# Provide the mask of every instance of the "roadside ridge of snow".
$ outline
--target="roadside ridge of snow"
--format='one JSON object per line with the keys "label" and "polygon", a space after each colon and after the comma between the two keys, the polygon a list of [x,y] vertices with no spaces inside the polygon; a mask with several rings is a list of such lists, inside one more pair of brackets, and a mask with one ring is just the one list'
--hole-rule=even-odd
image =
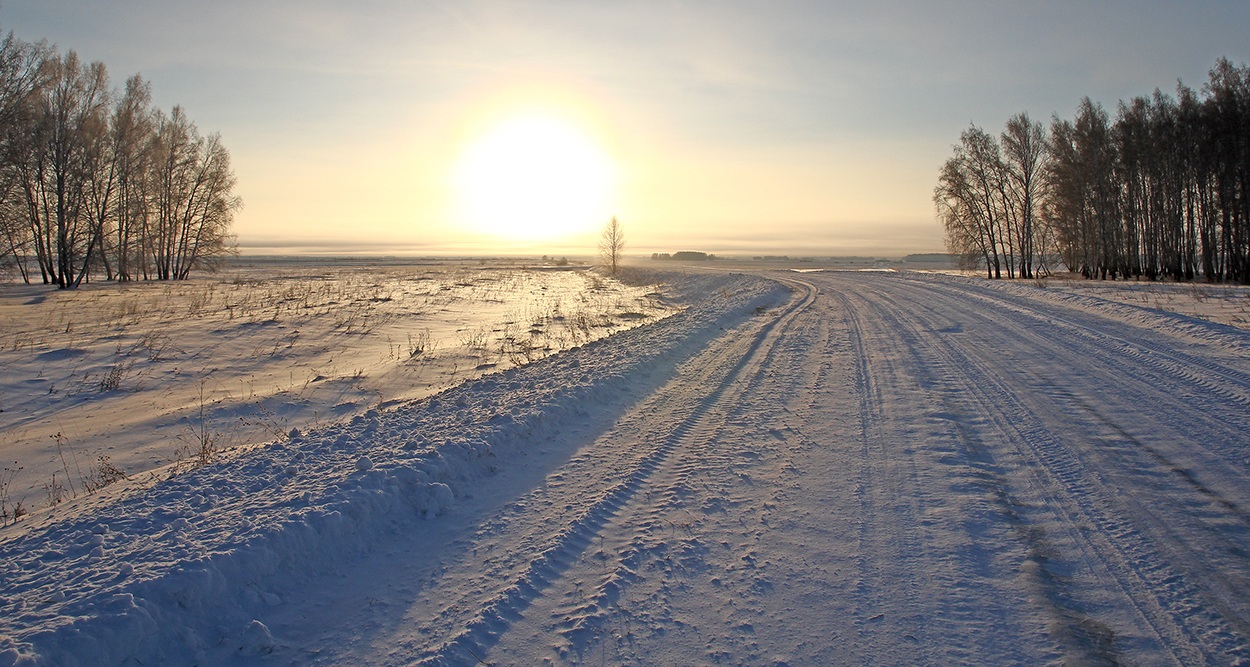
{"label": "roadside ridge of snow", "polygon": [[290,572],[327,572],[390,535],[443,512],[511,459],[527,455],[530,446],[591,410],[629,405],[671,376],[677,366],[725,330],[789,298],[787,287],[764,278],[734,274],[664,275],[690,307],[675,316],[531,364],[480,378],[426,399],[385,411],[373,410],[346,423],[328,426],[160,483],[149,491],[104,506],[94,513],[52,524],[0,542],[0,667],[13,665],[190,664],[227,644],[242,658],[262,656],[274,649],[273,638],[257,617],[264,607],[283,604],[267,581]]}
{"label": "roadside ridge of snow", "polygon": [[919,272],[908,272],[907,279],[922,279],[929,282],[954,283],[969,287],[991,290],[1047,301],[1089,312],[1096,312],[1129,323],[1169,335],[1182,335],[1196,341],[1239,350],[1250,353],[1250,335],[1243,329],[1197,317],[1171,311],[1115,301],[1090,294],[1079,294],[1041,287],[1026,281],[994,281],[978,278]]}

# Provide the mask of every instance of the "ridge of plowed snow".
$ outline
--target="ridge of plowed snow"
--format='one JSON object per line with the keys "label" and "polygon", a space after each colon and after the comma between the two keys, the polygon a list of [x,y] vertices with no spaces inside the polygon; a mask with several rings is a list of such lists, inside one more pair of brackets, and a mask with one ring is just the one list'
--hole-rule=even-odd
{"label": "ridge of plowed snow", "polygon": [[1171,335],[1183,335],[1199,341],[1210,341],[1250,353],[1250,342],[1241,329],[1210,320],[1156,308],[1115,301],[1092,294],[1073,293],[1059,289],[1049,289],[1027,281],[990,281],[962,276],[908,272],[908,280],[918,280],[989,293],[999,292],[1067,306],[1086,311],[1098,312],[1107,316],[1142,327],[1163,331]]}
{"label": "ridge of plowed snow", "polygon": [[272,638],[254,611],[282,601],[268,584],[280,577],[314,576],[353,554],[367,552],[384,537],[444,511],[511,459],[528,456],[545,437],[592,410],[616,413],[672,375],[673,369],[720,333],[787,299],[787,289],[778,282],[748,275],[695,275],[676,279],[690,307],[675,316],[528,365],[481,378],[420,401],[383,411],[373,410],[346,423],[322,428],[160,483],[147,492],[101,507],[95,513],[37,528],[0,543],[0,575],[4,583],[0,605],[0,665],[193,664],[225,643],[240,656],[262,656],[273,649]]}

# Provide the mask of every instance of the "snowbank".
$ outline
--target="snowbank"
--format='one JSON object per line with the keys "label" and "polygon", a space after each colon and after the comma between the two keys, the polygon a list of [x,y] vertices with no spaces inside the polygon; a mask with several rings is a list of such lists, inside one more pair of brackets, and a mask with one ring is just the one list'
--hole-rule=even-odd
{"label": "snowbank", "polygon": [[274,649],[273,637],[259,618],[266,607],[282,604],[280,581],[326,574],[355,554],[366,552],[388,536],[442,513],[496,471],[528,453],[549,435],[599,410],[621,409],[671,377],[678,365],[723,331],[788,298],[786,287],[763,278],[730,274],[661,275],[676,284],[688,309],[661,322],[615,335],[526,366],[482,377],[429,398],[384,411],[372,410],[345,423],[291,436],[289,440],[201,468],[85,515],[0,539],[0,665],[194,664],[227,651],[241,658],[262,656]]}
{"label": "snowbank", "polygon": [[[1204,289],[1216,289],[1205,285],[1182,285],[1158,283],[1108,283],[1101,281],[1081,282],[1078,287],[1066,286],[1060,281],[992,281],[979,278],[932,273],[908,272],[904,278],[961,287],[966,290],[991,294],[996,292],[1026,297],[1033,301],[1047,301],[1072,309],[1104,316],[1169,335],[1185,337],[1195,342],[1250,352],[1250,342],[1245,329],[1220,322],[1221,310],[1230,310],[1229,302],[1233,302],[1235,308],[1244,313],[1249,305],[1245,301],[1247,293],[1239,287],[1219,286],[1224,298],[1193,298]],[[1151,304],[1154,291],[1173,292],[1172,297],[1183,296],[1188,298],[1168,300],[1169,307],[1154,307],[1122,301],[1124,292],[1143,292],[1141,304]],[[1188,294],[1176,295],[1178,290],[1189,290]],[[1180,312],[1182,308],[1193,313]]]}

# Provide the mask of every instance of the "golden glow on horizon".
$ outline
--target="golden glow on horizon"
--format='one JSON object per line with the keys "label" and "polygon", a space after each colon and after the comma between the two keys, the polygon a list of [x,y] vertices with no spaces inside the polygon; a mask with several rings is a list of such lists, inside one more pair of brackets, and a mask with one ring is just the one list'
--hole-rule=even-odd
{"label": "golden glow on horizon", "polygon": [[488,124],[467,142],[454,169],[454,184],[457,200],[457,217],[467,230],[512,242],[549,241],[598,229],[612,214],[616,167],[612,159],[588,131],[557,113],[540,110],[519,111]]}

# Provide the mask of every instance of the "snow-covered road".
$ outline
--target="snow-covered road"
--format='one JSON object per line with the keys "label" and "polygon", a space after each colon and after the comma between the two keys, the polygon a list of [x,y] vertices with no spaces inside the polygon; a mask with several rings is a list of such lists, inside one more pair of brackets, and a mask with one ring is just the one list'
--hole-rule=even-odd
{"label": "snow-covered road", "polygon": [[916,274],[825,272],[772,275],[772,279],[705,275],[688,279],[694,305],[681,315],[388,412],[302,436],[243,465],[212,466],[73,523],[37,529],[2,543],[0,664],[43,658],[51,664],[198,663],[362,665],[718,664],[737,665],[911,664],[1233,664],[1250,661],[1250,341],[1242,330],[1028,286]]}

